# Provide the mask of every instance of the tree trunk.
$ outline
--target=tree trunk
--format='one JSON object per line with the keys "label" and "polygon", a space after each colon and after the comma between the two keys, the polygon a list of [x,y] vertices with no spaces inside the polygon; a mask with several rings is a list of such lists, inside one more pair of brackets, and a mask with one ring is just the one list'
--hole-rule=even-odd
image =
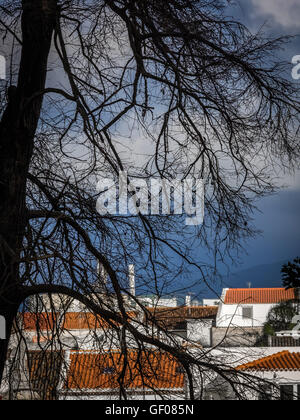
{"label": "tree trunk", "polygon": [[27,223],[26,208],[26,181],[33,150],[34,139],[40,115],[47,73],[47,63],[53,34],[58,13],[57,0],[23,0],[22,29],[23,40],[18,82],[16,87],[10,87],[8,91],[8,103],[0,124],[0,280],[0,314],[6,318],[7,330],[7,340],[0,340],[0,384],[2,378],[6,357],[7,345],[11,331],[12,323],[22,299],[21,285],[19,281],[19,260],[22,247],[25,228]]}
{"label": "tree trunk", "polygon": [[[0,357],[1,381],[5,367],[5,363],[7,356],[9,341],[13,327],[14,320],[17,314],[19,306],[22,301],[18,300],[16,294],[14,297],[6,295],[5,296],[1,295],[0,298],[0,308],[2,316],[5,318],[6,324],[6,340],[0,340]],[[5,380],[5,376],[3,379]]]}

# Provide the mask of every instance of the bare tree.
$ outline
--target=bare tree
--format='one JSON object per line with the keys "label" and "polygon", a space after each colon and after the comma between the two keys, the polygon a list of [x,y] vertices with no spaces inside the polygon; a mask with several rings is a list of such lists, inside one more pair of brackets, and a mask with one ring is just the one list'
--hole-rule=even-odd
{"label": "bare tree", "polygon": [[[232,373],[210,361],[199,360],[171,338],[165,341],[139,328],[128,311],[128,302],[134,300],[137,308],[150,318],[147,310],[128,290],[126,273],[129,262],[135,264],[141,277],[140,288],[160,295],[163,288],[191,268],[199,270],[199,282],[210,284],[218,264],[240,247],[242,239],[254,234],[250,216],[256,199],[275,190],[272,174],[274,168],[292,169],[299,160],[299,99],[294,85],[283,77],[284,67],[275,54],[288,38],[269,39],[262,33],[252,34],[240,23],[227,17],[220,1],[100,0],[29,0],[17,1],[1,0],[0,31],[11,54],[10,77],[5,105],[2,110],[0,128],[0,251],[0,312],[7,322],[7,339],[0,341],[0,379],[3,372],[11,332],[21,304],[29,297],[44,294],[60,294],[77,300],[116,329],[123,355],[128,351],[127,334],[134,340],[136,347],[146,351],[148,345],[176,357],[187,373],[191,399],[195,396],[192,375],[193,367],[211,369],[233,384]],[[96,180],[104,174],[118,175],[120,171],[128,171],[128,181],[154,177],[172,179],[180,175],[183,180],[192,174],[205,180],[205,220],[202,226],[183,229],[180,216],[156,217],[139,214],[132,216],[99,215],[96,211]],[[101,293],[96,293],[99,282],[96,263],[102,263],[110,282],[100,284]],[[211,264],[204,263],[192,252],[196,247],[212,254]],[[131,156],[130,148],[139,146],[141,156]],[[141,139],[132,146],[130,139],[137,132]],[[164,263],[176,256],[177,267]],[[108,295],[112,295],[116,306],[112,306]]]}

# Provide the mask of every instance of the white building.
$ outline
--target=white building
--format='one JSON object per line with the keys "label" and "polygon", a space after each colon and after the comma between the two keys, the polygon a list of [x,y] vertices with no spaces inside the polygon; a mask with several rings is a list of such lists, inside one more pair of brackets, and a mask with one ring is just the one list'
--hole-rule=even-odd
{"label": "white building", "polygon": [[267,357],[262,358],[238,367],[237,370],[255,375],[261,379],[261,384],[260,391],[246,390],[247,399],[262,400],[300,400],[300,352],[290,352],[289,350],[285,350]]}
{"label": "white building", "polygon": [[156,308],[157,307],[165,307],[174,308],[178,306],[177,298],[175,297],[159,297],[154,295],[148,296],[137,296],[138,301],[143,305],[146,307]]}
{"label": "white building", "polygon": [[214,298],[216,299],[203,299],[202,302],[203,306],[218,306],[220,303],[220,299]]}
{"label": "white building", "polygon": [[215,325],[219,328],[236,327],[262,327],[266,321],[269,311],[275,306],[284,301],[296,300],[296,293],[295,289],[291,289],[287,290],[283,288],[259,288],[237,289],[228,289],[223,289],[223,291]]}
{"label": "white building", "polygon": [[[299,400],[300,396],[300,347],[289,348],[251,347],[240,348],[220,349],[213,349],[208,355],[208,362],[216,362],[216,359],[223,366],[230,366],[234,371],[232,378],[227,376],[228,380],[222,375],[215,373],[207,376],[202,397],[207,400],[236,400],[242,395],[244,399],[251,400]],[[195,376],[195,388],[197,385],[197,379]]]}

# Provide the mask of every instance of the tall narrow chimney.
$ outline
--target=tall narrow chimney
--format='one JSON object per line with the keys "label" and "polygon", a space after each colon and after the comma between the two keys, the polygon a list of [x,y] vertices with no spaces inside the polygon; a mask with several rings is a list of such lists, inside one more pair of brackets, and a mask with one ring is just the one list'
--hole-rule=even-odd
{"label": "tall narrow chimney", "polygon": [[107,282],[107,278],[108,276],[106,271],[103,265],[98,261],[97,268],[97,272],[99,281],[100,289],[102,289],[104,291],[106,290]]}
{"label": "tall narrow chimney", "polygon": [[191,295],[190,294],[186,296],[185,303],[186,307],[191,307]]}
{"label": "tall narrow chimney", "polygon": [[135,296],[136,292],[135,287],[135,269],[134,265],[130,264],[128,268],[129,270],[129,291],[131,295]]}

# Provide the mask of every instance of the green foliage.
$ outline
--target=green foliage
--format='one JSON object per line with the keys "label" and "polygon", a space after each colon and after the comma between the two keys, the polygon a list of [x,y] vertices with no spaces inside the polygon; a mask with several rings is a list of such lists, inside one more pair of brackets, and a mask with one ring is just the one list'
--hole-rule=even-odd
{"label": "green foliage", "polygon": [[264,336],[273,336],[275,335],[275,331],[273,327],[269,323],[265,323],[264,326],[264,331],[263,329]]}
{"label": "green foliage", "polygon": [[289,288],[296,288],[300,287],[300,259],[299,257],[295,259],[294,259],[293,263],[289,262],[283,266],[281,271],[282,275],[282,279],[284,287]]}
{"label": "green foliage", "polygon": [[267,321],[264,326],[264,333],[267,335],[275,335],[275,332],[277,332],[285,330],[289,330],[293,328],[292,319],[297,313],[297,311],[294,305],[291,301],[286,302],[282,302],[270,310],[267,319]]}
{"label": "green foliage", "polygon": [[275,333],[281,331],[292,330],[294,326],[292,323],[292,319],[297,313],[296,307],[292,301],[288,301],[286,302],[282,302],[277,305],[270,310],[268,314],[266,323],[264,324],[263,333],[261,337],[260,336],[256,343],[256,346],[268,346],[268,336],[275,336]]}

